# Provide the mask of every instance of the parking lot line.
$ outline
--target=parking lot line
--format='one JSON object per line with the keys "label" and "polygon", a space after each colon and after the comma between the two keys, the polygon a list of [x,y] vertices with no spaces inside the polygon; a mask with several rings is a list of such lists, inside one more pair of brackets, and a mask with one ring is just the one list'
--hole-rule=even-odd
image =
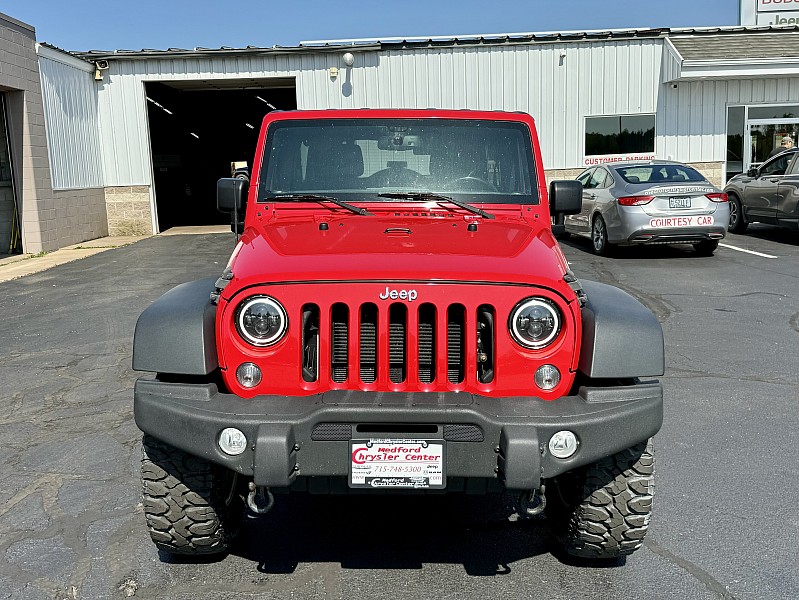
{"label": "parking lot line", "polygon": [[727,244],[720,243],[719,246],[730,249],[742,252],[747,253],[766,258],[775,259],[780,257],[763,253],[762,253],[734,246]]}

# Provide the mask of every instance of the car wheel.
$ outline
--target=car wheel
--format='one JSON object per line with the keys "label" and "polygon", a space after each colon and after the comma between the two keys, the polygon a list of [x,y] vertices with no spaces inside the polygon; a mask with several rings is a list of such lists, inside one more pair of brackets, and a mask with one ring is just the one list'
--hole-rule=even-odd
{"label": "car wheel", "polygon": [[143,441],[141,468],[143,508],[151,538],[158,548],[173,554],[196,555],[221,553],[227,550],[237,535],[243,514],[243,504],[237,492],[237,474],[233,472],[188,454],[145,434]]}
{"label": "car wheel", "polygon": [[745,219],[745,217],[740,199],[735,194],[728,194],[729,204],[729,230],[736,233],[741,233],[745,231],[748,225]]}
{"label": "car wheel", "polygon": [[703,240],[703,241],[693,244],[694,251],[701,256],[712,256],[719,244],[718,240]]}
{"label": "car wheel", "polygon": [[654,452],[651,439],[579,470],[558,476],[548,488],[546,511],[557,540],[565,552],[576,557],[595,559],[613,559],[628,555],[641,547],[650,522],[654,489]]}
{"label": "car wheel", "polygon": [[604,220],[601,216],[597,215],[594,219],[592,223],[591,239],[593,252],[597,255],[604,256],[608,254],[610,249],[610,245],[608,241],[607,232],[607,228]]}

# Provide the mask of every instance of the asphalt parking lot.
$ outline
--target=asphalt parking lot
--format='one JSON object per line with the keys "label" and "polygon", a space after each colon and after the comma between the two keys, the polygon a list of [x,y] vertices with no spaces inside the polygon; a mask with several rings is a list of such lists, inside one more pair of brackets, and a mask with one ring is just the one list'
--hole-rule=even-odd
{"label": "asphalt parking lot", "polygon": [[606,259],[590,255],[588,241],[570,240],[562,244],[577,276],[617,285],[640,299],[657,314],[666,335],[665,424],[656,441],[656,494],[652,525],[644,547],[621,565],[579,567],[552,554],[545,521],[516,521],[511,497],[281,497],[270,516],[252,523],[231,555],[215,560],[170,560],[149,542],[139,501],[140,433],[133,422],[131,352],[133,328],[138,315],[153,299],[180,282],[221,273],[233,244],[230,235],[159,236],[0,285],[0,448],[0,597],[21,600],[132,598],[206,599],[251,598],[595,598],[786,599],[799,597],[799,517],[796,509],[799,412],[799,234],[756,225],[745,235],[730,235],[712,258],[699,258],[687,249],[664,247],[627,251]]}

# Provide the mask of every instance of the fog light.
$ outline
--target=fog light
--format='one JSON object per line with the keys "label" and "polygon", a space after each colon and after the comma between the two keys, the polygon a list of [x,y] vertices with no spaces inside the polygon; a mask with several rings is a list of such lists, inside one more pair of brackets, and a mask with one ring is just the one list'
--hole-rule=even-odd
{"label": "fog light", "polygon": [[238,455],[244,452],[247,447],[247,439],[243,432],[235,428],[226,428],[220,433],[218,444],[222,451],[230,455]]}
{"label": "fog light", "polygon": [[237,368],[236,375],[237,379],[240,385],[245,388],[252,388],[258,385],[262,379],[262,374],[260,368],[253,363],[243,363]]}
{"label": "fog light", "polygon": [[545,364],[537,369],[534,379],[537,386],[543,390],[551,390],[557,386],[560,381],[560,374],[558,369],[552,365]]}
{"label": "fog light", "polygon": [[559,431],[551,437],[548,444],[551,455],[557,458],[563,459],[571,457],[576,451],[578,446],[578,442],[575,434],[570,431]]}

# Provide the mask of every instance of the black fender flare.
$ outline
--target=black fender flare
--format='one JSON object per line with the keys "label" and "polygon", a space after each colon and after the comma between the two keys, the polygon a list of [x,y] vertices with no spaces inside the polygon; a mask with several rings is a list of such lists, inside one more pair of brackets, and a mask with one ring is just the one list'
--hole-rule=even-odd
{"label": "black fender flare", "polygon": [[613,286],[597,282],[581,280],[582,287],[588,299],[582,309],[582,337],[578,371],[593,379],[614,379],[661,376],[665,371],[665,353],[662,327],[653,313],[631,295]]}
{"label": "black fender flare", "polygon": [[210,297],[218,278],[214,277],[181,284],[167,292],[151,304],[139,317],[135,328],[133,348],[133,370],[190,375],[208,375],[218,368],[215,332],[216,305],[211,303]]}

